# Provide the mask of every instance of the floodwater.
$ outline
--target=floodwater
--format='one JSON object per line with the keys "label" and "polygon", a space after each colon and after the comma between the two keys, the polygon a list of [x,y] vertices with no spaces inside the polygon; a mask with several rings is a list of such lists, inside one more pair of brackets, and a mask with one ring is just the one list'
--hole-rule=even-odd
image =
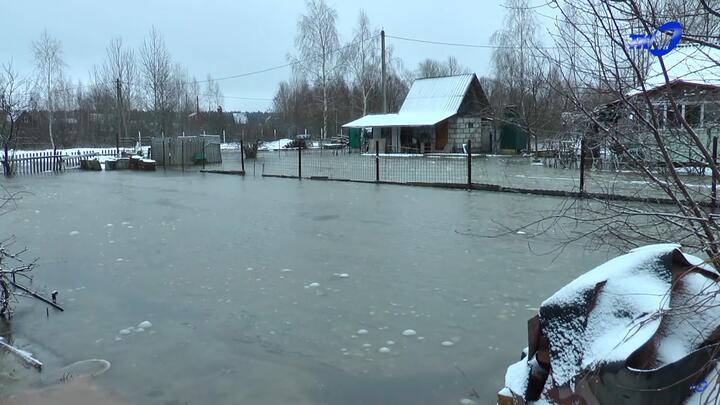
{"label": "floodwater", "polygon": [[[46,363],[42,373],[21,369],[10,355],[0,353],[0,398],[17,395],[12,403],[63,403],[60,396],[100,395],[107,404],[455,404],[477,392],[476,403],[492,403],[502,385],[506,366],[517,360],[526,343],[526,322],[540,302],[571,279],[607,259],[607,253],[571,245],[561,254],[540,255],[561,243],[551,232],[536,239],[504,229],[498,222],[520,227],[557,207],[563,200],[513,194],[271,178],[230,176],[161,170],[153,173],[127,172],[79,172],[2,180],[10,192],[24,191],[12,212],[0,217],[2,235],[16,235],[17,247],[30,246],[30,257],[39,257],[34,286],[46,291],[57,289],[65,312],[46,311],[46,306],[23,299],[5,335]],[[107,359],[113,367],[74,391],[72,381],[53,385],[62,366],[92,358]],[[120,335],[121,330],[150,320],[150,329]],[[416,330],[416,336],[402,336],[405,329]]]}

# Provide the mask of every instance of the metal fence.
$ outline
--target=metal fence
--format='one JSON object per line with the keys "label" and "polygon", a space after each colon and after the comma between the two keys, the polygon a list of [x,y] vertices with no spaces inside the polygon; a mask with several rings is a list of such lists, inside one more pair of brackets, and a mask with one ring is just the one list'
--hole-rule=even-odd
{"label": "metal fence", "polygon": [[[347,149],[339,150],[295,149],[262,152],[254,164],[260,165],[262,176],[414,185],[515,192],[544,195],[637,201],[656,203],[667,203],[669,199],[662,189],[640,173],[615,170],[601,170],[592,164],[591,156],[579,156],[573,168],[562,168],[549,166],[540,159],[529,157],[508,157],[488,156],[469,153],[470,147],[462,154],[381,154],[374,150],[370,153],[357,153]],[[687,175],[685,182],[687,189],[706,205],[715,205],[717,179],[712,176]]]}

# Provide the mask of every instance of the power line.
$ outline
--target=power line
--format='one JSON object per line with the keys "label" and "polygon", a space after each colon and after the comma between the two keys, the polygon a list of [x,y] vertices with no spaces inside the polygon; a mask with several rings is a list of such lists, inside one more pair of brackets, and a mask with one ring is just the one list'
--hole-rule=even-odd
{"label": "power line", "polygon": [[[405,41],[412,42],[429,44],[446,46],[463,47],[473,48],[488,49],[523,49],[517,46],[497,45],[482,45],[476,44],[458,43],[435,41],[404,37],[389,35],[386,34],[386,38],[390,38]],[[564,47],[550,46],[530,46],[529,44],[528,48],[547,49],[561,49]]]}

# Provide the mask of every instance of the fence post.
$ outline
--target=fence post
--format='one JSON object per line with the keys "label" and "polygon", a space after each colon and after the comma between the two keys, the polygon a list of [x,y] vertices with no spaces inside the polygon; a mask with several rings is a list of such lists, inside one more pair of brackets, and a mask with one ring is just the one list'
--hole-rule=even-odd
{"label": "fence post", "polygon": [[300,181],[302,178],[302,149],[299,143],[298,146],[298,177]]}
{"label": "fence post", "polygon": [[714,135],[712,145],[712,162],[715,167],[713,167],[712,176],[711,204],[711,207],[714,212],[717,207],[717,178],[716,171],[714,170],[717,166],[717,157],[718,137]]}
{"label": "fence post", "polygon": [[240,140],[240,145],[241,169],[244,175],[245,172],[244,159],[244,145],[243,140]]}
{"label": "fence post", "polygon": [[164,135],[161,139],[162,143],[162,154],[163,164],[163,168],[166,169],[167,161],[167,157],[165,147],[165,142]]}
{"label": "fence post", "polygon": [[203,171],[205,168],[206,155],[205,157],[206,150],[206,141],[204,137],[203,136],[203,140],[202,159],[202,167]]}
{"label": "fence post", "polygon": [[375,162],[376,182],[379,182],[380,180],[379,160],[379,142],[377,139],[375,142],[375,147],[376,151],[375,156]]}
{"label": "fence post", "polygon": [[468,139],[467,144],[467,182],[469,186],[472,185],[472,164],[471,145],[471,141],[472,140]]}
{"label": "fence post", "polygon": [[181,138],[181,163],[182,171],[184,171],[185,162],[184,145],[184,138]]}
{"label": "fence post", "polygon": [[580,193],[583,194],[585,193],[585,180],[584,176],[585,172],[585,162],[586,144],[584,136],[581,140],[580,163]]}

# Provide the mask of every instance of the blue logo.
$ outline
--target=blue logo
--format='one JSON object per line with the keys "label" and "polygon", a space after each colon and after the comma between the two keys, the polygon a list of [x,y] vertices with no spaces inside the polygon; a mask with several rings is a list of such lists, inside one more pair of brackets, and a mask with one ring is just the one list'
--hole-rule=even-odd
{"label": "blue logo", "polygon": [[[652,35],[636,34],[631,34],[629,45],[630,49],[646,49],[655,56],[663,56],[667,54],[678,45],[682,36],[682,28],[681,24],[675,21],[671,21],[661,25]],[[672,35],[667,34],[672,30]]]}
{"label": "blue logo", "polygon": [[692,385],[690,386],[690,390],[696,392],[696,393],[700,393],[704,392],[707,388],[709,384],[706,380],[701,380],[698,384]]}

